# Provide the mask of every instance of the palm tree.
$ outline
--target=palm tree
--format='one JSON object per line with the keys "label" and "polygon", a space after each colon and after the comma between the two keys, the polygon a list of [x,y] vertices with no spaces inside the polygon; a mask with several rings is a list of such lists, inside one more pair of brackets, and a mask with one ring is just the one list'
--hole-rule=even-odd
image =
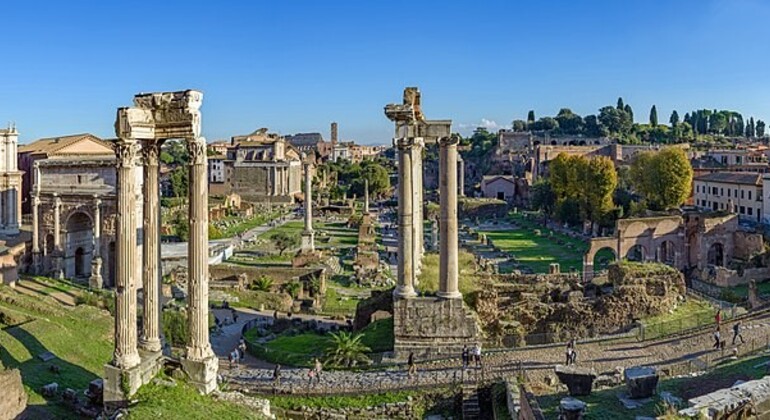
{"label": "palm tree", "polygon": [[302,284],[300,282],[296,281],[292,281],[284,285],[285,290],[293,299],[297,299],[302,288]]}
{"label": "palm tree", "polygon": [[327,347],[325,354],[326,358],[326,363],[332,366],[343,366],[350,367],[360,363],[369,363],[370,359],[365,355],[372,350],[361,342],[362,334],[355,334],[342,331],[338,333],[331,333],[331,338],[330,343]]}
{"label": "palm tree", "polygon": [[262,275],[252,283],[251,288],[254,290],[268,292],[272,289],[274,282],[269,276]]}

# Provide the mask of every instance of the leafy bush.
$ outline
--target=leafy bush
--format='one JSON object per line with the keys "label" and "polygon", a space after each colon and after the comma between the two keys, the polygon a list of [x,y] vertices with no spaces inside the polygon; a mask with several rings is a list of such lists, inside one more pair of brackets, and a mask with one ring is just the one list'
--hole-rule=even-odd
{"label": "leafy bush", "polygon": [[250,289],[253,290],[266,292],[270,292],[273,286],[274,282],[271,278],[265,275],[261,275],[258,279],[254,280],[250,286]]}
{"label": "leafy bush", "polygon": [[167,342],[176,347],[182,347],[187,343],[189,336],[189,332],[187,326],[187,316],[184,312],[176,310],[168,310],[163,311],[162,322],[163,333]]}

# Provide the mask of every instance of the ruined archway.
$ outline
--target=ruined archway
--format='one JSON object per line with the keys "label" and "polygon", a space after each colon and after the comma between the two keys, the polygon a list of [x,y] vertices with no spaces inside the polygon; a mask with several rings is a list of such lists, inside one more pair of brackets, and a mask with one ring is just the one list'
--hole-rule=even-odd
{"label": "ruined archway", "polygon": [[658,262],[660,262],[669,265],[674,265],[676,260],[676,251],[675,246],[673,242],[668,240],[664,240],[660,245],[658,249]]}
{"label": "ruined archway", "polygon": [[617,257],[616,253],[614,249],[610,247],[603,247],[597,251],[594,255],[593,261],[595,273],[597,273],[606,270],[609,265],[617,261]]}
{"label": "ruined archway", "polygon": [[724,266],[724,247],[721,243],[717,242],[713,244],[709,249],[707,257],[707,261],[709,265],[718,266]]}
{"label": "ruined archway", "polygon": [[634,244],[628,251],[626,255],[626,259],[630,261],[642,262],[646,260],[646,256],[647,254],[646,250],[644,246],[640,244]]}
{"label": "ruined archway", "polygon": [[81,211],[76,211],[69,216],[66,223],[66,232],[64,240],[63,248],[65,252],[64,259],[64,277],[70,278],[88,276],[93,252],[93,224],[90,216]]}

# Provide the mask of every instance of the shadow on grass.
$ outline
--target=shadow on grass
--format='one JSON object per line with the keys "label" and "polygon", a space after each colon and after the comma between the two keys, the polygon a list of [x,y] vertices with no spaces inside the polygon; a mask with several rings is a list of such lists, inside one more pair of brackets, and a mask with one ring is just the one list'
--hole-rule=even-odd
{"label": "shadow on grass", "polygon": [[[30,355],[29,359],[21,361],[13,357],[8,350],[0,345],[0,360],[6,368],[19,369],[27,394],[31,397],[27,408],[20,418],[38,419],[43,418],[80,418],[63,404],[62,400],[58,397],[47,399],[34,398],[35,395],[41,395],[40,391],[43,386],[53,382],[58,383],[60,395],[67,388],[73,388],[81,394],[91,381],[98,378],[95,374],[77,365],[68,362],[57,355],[52,359],[46,362],[41,360],[38,356],[49,351],[35,336],[28,331],[28,326],[38,321],[33,320],[22,324],[1,328],[2,330],[20,343]],[[56,366],[59,370],[58,374],[52,371],[50,366]]]}

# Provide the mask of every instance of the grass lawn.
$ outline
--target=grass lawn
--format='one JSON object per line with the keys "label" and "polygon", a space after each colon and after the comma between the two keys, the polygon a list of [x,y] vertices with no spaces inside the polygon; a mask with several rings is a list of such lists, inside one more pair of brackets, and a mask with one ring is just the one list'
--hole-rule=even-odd
{"label": "grass lawn", "polygon": [[[340,222],[330,223],[314,222],[313,227],[315,231],[315,243],[316,247],[321,249],[333,247],[344,248],[355,247],[358,242],[358,233],[357,229],[347,228],[344,222]],[[276,233],[283,232],[299,238],[301,233],[304,229],[304,221],[293,220],[269,230],[261,234],[260,238],[268,242],[270,251],[273,248],[270,239]],[[329,237],[328,241],[325,240],[324,233]]]}
{"label": "grass lawn", "polygon": [[226,227],[225,229],[216,227],[222,223],[219,221],[210,223],[210,228],[209,239],[212,240],[233,237],[240,233],[253,229],[266,223],[271,220],[280,216],[280,212],[273,212],[266,214],[256,214],[249,218],[230,217],[225,219],[236,223]]}
{"label": "grass lawn", "polygon": [[[475,258],[473,254],[460,248],[458,255],[459,275],[459,289],[462,294],[467,296],[478,288],[478,283],[479,276],[476,270]],[[439,268],[439,253],[425,253],[423,259],[423,264],[421,272],[418,278],[419,282],[418,289],[423,292],[434,293],[438,290]]]}
{"label": "grass lawn", "polygon": [[177,419],[181,420],[194,419],[260,419],[264,418],[247,408],[227,401],[216,401],[209,397],[200,395],[195,389],[186,384],[178,382],[176,387],[167,387],[150,383],[141,388],[135,397],[140,401],[134,406],[130,408],[128,419]]}
{"label": "grass lawn", "polygon": [[[552,238],[548,236],[551,231],[534,222],[517,215],[511,216],[517,225],[516,229],[501,231],[482,231],[488,238],[492,239],[495,245],[504,251],[512,253],[518,262],[528,267],[537,273],[547,273],[551,263],[559,263],[563,272],[567,272],[574,267],[578,272],[582,272],[582,262],[586,247],[583,242],[555,232]],[[537,236],[532,229],[540,230],[542,236]],[[566,245],[560,245],[556,240],[560,240]],[[567,247],[566,244],[572,244],[572,248]]]}
{"label": "grass lawn", "polygon": [[707,302],[690,298],[685,302],[679,305],[673,312],[642,319],[642,322],[645,328],[645,339],[650,339],[713,323],[716,309]]}
{"label": "grass lawn", "polygon": [[[262,345],[256,345],[250,346],[251,352],[257,357],[272,363],[294,366],[311,366],[314,358],[322,358],[325,350],[330,341],[328,333],[323,335],[312,332],[306,332],[294,335],[282,335]],[[374,353],[392,350],[393,346],[393,318],[376,321],[359,332],[362,336],[361,342],[370,348]],[[246,340],[252,342],[258,338],[256,334],[257,328],[245,332]]]}
{"label": "grass lawn", "polygon": [[[690,398],[709,393],[722,388],[731,386],[736,380],[751,380],[761,378],[767,374],[767,367],[763,366],[758,368],[753,367],[768,360],[768,356],[758,356],[736,361],[726,362],[702,376],[681,378],[661,379],[658,386],[658,392],[667,391],[686,402]],[[588,404],[586,419],[609,419],[632,418],[639,416],[653,417],[663,414],[662,400],[658,395],[654,395],[650,402],[635,410],[627,410],[617,398],[618,394],[625,392],[625,386],[618,387],[599,391],[594,391],[591,395],[578,398]],[[565,392],[537,397],[546,419],[556,419],[558,415],[558,408],[560,399],[566,397]]]}
{"label": "grass lawn", "polygon": [[328,287],[326,291],[326,295],[321,313],[336,315],[354,315],[357,305],[361,301],[353,296],[341,296],[336,289],[332,287]]}

